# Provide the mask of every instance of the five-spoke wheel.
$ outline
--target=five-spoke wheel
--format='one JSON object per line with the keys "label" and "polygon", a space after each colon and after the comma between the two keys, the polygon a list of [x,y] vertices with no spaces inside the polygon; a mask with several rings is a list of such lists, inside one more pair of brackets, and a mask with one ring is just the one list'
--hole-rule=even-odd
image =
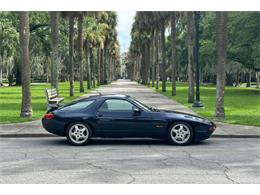
{"label": "five-spoke wheel", "polygon": [[88,143],[92,135],[92,133],[90,127],[86,124],[81,122],[77,122],[72,124],[67,128],[66,135],[66,136],[70,144],[75,145],[84,145]]}
{"label": "five-spoke wheel", "polygon": [[188,123],[182,122],[174,122],[170,127],[168,131],[168,136],[167,136],[169,140],[172,144],[179,145],[186,145],[190,143],[192,141],[193,137],[193,132],[192,128]]}

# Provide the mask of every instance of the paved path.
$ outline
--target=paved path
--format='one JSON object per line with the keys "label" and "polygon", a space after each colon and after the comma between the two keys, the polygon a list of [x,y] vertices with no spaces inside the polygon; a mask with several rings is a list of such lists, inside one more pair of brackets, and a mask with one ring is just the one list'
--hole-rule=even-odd
{"label": "paved path", "polygon": [[[132,82],[128,80],[119,80],[108,85],[101,86],[98,90],[103,94],[126,94],[131,96],[148,105],[163,109],[173,110],[187,113],[196,114],[192,110],[176,102],[161,94],[157,93],[151,89],[135,82]],[[18,136],[24,135],[24,136],[28,135],[37,136],[49,136],[50,134],[45,131],[41,126],[41,122],[42,121],[38,120],[33,122],[14,124],[0,125],[0,136],[3,136],[7,134],[12,134],[13,136],[20,135]],[[260,127],[247,126],[241,125],[233,125],[221,123],[217,123],[217,129],[213,135],[218,136],[223,136],[234,137],[238,136],[249,137],[260,137]],[[94,91],[81,97],[85,97],[96,94],[98,93]]]}
{"label": "paved path", "polygon": [[[109,85],[104,85],[97,90],[103,94],[122,94],[129,95],[133,97],[147,105],[163,109],[174,110],[182,112],[190,113],[196,115],[194,112],[181,104],[177,103],[178,102],[173,101],[167,97],[155,92],[149,88],[139,84],[138,83],[127,80],[119,80]],[[94,94],[96,95],[98,93],[95,91],[92,92],[83,96],[90,96]]]}
{"label": "paved path", "polygon": [[109,139],[101,140],[97,139],[92,141],[89,146],[79,147],[75,147],[67,145],[66,139],[59,137],[53,137],[51,138],[0,138],[0,183],[260,183],[260,144],[259,139],[252,138],[248,139],[244,139],[236,138],[232,139],[224,138],[212,138],[203,142],[200,144],[181,147],[169,145],[165,142],[158,140]]}

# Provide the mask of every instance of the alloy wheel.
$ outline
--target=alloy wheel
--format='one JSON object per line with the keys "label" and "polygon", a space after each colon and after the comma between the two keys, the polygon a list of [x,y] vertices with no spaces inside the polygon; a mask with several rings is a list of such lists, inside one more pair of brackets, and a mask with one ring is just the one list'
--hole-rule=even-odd
{"label": "alloy wheel", "polygon": [[171,138],[175,143],[180,144],[186,144],[189,140],[191,136],[191,130],[187,125],[180,123],[179,124],[175,124],[171,129],[170,134]]}
{"label": "alloy wheel", "polygon": [[89,136],[89,131],[88,127],[87,127],[83,124],[75,124],[71,126],[68,133],[69,137],[72,142],[76,144],[80,144],[85,143]]}

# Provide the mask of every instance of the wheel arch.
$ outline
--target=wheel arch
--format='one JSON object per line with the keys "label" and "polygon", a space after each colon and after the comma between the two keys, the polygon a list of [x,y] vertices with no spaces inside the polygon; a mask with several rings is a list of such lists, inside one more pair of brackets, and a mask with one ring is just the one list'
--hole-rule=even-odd
{"label": "wheel arch", "polygon": [[66,131],[69,126],[74,123],[77,123],[78,122],[87,124],[89,126],[92,133],[92,136],[96,135],[95,134],[94,128],[92,124],[88,121],[80,120],[74,120],[76,121],[71,121],[67,123],[64,127],[64,133],[63,131],[64,137],[66,135]]}
{"label": "wheel arch", "polygon": [[[173,124],[177,122],[182,122],[186,123],[190,125],[194,134],[195,135],[195,128],[191,121],[183,120],[179,119],[181,120],[178,119],[177,120],[173,120],[170,122],[169,123],[166,129],[165,136],[167,136],[167,134],[170,129],[170,128],[172,125]],[[195,136],[192,138],[194,139]]]}

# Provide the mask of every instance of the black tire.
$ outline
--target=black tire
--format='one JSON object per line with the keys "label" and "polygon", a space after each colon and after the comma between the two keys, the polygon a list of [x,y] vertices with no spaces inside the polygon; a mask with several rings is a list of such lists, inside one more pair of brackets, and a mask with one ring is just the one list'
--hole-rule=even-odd
{"label": "black tire", "polygon": [[[194,132],[192,127],[191,127],[188,123],[184,122],[179,121],[181,122],[176,122],[172,123],[167,132],[167,138],[170,143],[174,145],[177,145],[182,146],[190,144],[192,141],[194,136]],[[178,124],[179,126],[183,126],[183,131],[180,132],[180,129],[178,129]],[[183,139],[182,141],[177,140],[176,137],[178,133],[178,136],[183,136],[178,138],[180,138],[180,140]],[[177,128],[175,131],[178,130],[179,132],[177,133],[173,132],[173,128]],[[185,133],[188,132],[188,134]]]}
{"label": "black tire", "polygon": [[[87,145],[91,139],[92,135],[92,131],[91,127],[87,124],[83,122],[74,122],[69,125],[66,130],[66,135],[68,142],[70,145],[79,146]],[[78,142],[76,140],[77,138],[75,137],[80,137],[81,139],[80,138]],[[75,132],[77,131],[76,126],[77,126],[80,132]],[[83,131],[83,126],[86,129],[84,130]],[[73,134],[77,133],[76,134],[76,135]],[[74,128],[74,133],[73,131]],[[85,136],[84,138],[82,137]]]}

